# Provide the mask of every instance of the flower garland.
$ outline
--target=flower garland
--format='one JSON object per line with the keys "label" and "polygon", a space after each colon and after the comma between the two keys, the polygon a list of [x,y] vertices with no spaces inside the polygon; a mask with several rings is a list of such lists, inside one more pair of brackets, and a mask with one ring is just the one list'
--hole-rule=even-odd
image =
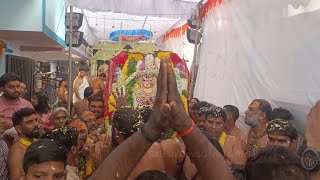
{"label": "flower garland", "polygon": [[219,143],[220,145],[224,145],[226,140],[227,134],[224,132],[223,131],[219,139]]}

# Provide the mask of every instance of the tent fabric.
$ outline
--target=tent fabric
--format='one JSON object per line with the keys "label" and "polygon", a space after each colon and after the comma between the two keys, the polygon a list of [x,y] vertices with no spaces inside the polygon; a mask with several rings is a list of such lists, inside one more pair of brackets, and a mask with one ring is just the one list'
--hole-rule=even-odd
{"label": "tent fabric", "polygon": [[219,106],[230,104],[236,105],[243,114],[253,99],[263,98],[271,102],[273,108],[280,106],[288,109],[294,114],[296,119],[295,123],[301,130],[306,116],[310,108],[320,97],[320,73],[319,69],[320,65],[320,0],[279,0],[275,1],[239,0],[225,1],[208,14],[205,20],[198,75],[194,96],[202,100],[206,100]]}
{"label": "tent fabric", "polygon": [[78,30],[84,32],[84,37],[90,45],[94,45],[100,40],[108,40],[111,33],[117,30],[126,30],[143,29],[147,30],[152,31],[153,37],[152,35],[152,40],[162,39],[165,33],[170,29],[176,26],[178,26],[183,22],[179,19],[165,18],[140,16],[136,16],[123,13],[105,12],[93,12],[89,10],[85,9],[74,8],[74,12],[79,12],[84,14],[84,21],[82,27]]}
{"label": "tent fabric", "polygon": [[78,8],[85,9],[89,10],[93,12],[109,12],[124,13],[133,15],[148,16],[158,17],[177,18],[187,19],[193,14],[195,13],[195,9],[196,4],[199,0],[143,0],[89,0],[91,1],[85,0],[65,0],[67,5],[71,5]]}

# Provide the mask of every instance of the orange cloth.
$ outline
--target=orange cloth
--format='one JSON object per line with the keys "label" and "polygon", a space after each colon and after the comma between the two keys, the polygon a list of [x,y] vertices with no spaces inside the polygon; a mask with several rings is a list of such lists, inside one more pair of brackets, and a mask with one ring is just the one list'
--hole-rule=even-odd
{"label": "orange cloth", "polygon": [[88,131],[87,127],[85,123],[78,119],[75,120],[70,123],[70,126],[76,128],[79,133],[81,130],[86,130],[88,133]]}
{"label": "orange cloth", "polygon": [[91,118],[95,118],[95,115],[90,111],[85,111],[82,115],[81,117],[86,120],[87,119]]}

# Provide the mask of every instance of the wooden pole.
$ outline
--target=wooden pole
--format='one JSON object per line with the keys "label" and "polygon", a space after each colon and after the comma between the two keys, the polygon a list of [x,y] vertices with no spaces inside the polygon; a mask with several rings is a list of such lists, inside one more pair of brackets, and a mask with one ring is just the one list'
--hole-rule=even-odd
{"label": "wooden pole", "polygon": [[70,6],[70,10],[69,27],[69,57],[68,76],[68,84],[69,88],[68,93],[68,110],[71,114],[71,107],[73,94],[73,90],[72,73],[72,59],[71,55],[72,43],[72,38],[73,28],[72,24],[73,16],[73,8],[74,7]]}

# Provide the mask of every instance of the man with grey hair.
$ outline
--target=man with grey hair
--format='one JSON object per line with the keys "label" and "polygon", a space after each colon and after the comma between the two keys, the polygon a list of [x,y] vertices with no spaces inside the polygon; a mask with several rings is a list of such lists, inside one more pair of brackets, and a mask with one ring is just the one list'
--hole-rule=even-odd
{"label": "man with grey hair", "polygon": [[271,119],[272,113],[272,109],[270,103],[263,99],[254,99],[245,112],[245,123],[251,127],[249,131],[247,140],[245,148],[245,153],[248,159],[249,158],[253,156],[261,149],[267,146],[268,138],[266,130],[266,125]]}
{"label": "man with grey hair", "polygon": [[59,108],[54,109],[52,113],[52,120],[51,122],[54,127],[54,129],[56,129],[61,128],[65,126],[67,122],[68,121],[70,120],[70,116],[68,110],[66,108],[62,107],[57,107]]}

